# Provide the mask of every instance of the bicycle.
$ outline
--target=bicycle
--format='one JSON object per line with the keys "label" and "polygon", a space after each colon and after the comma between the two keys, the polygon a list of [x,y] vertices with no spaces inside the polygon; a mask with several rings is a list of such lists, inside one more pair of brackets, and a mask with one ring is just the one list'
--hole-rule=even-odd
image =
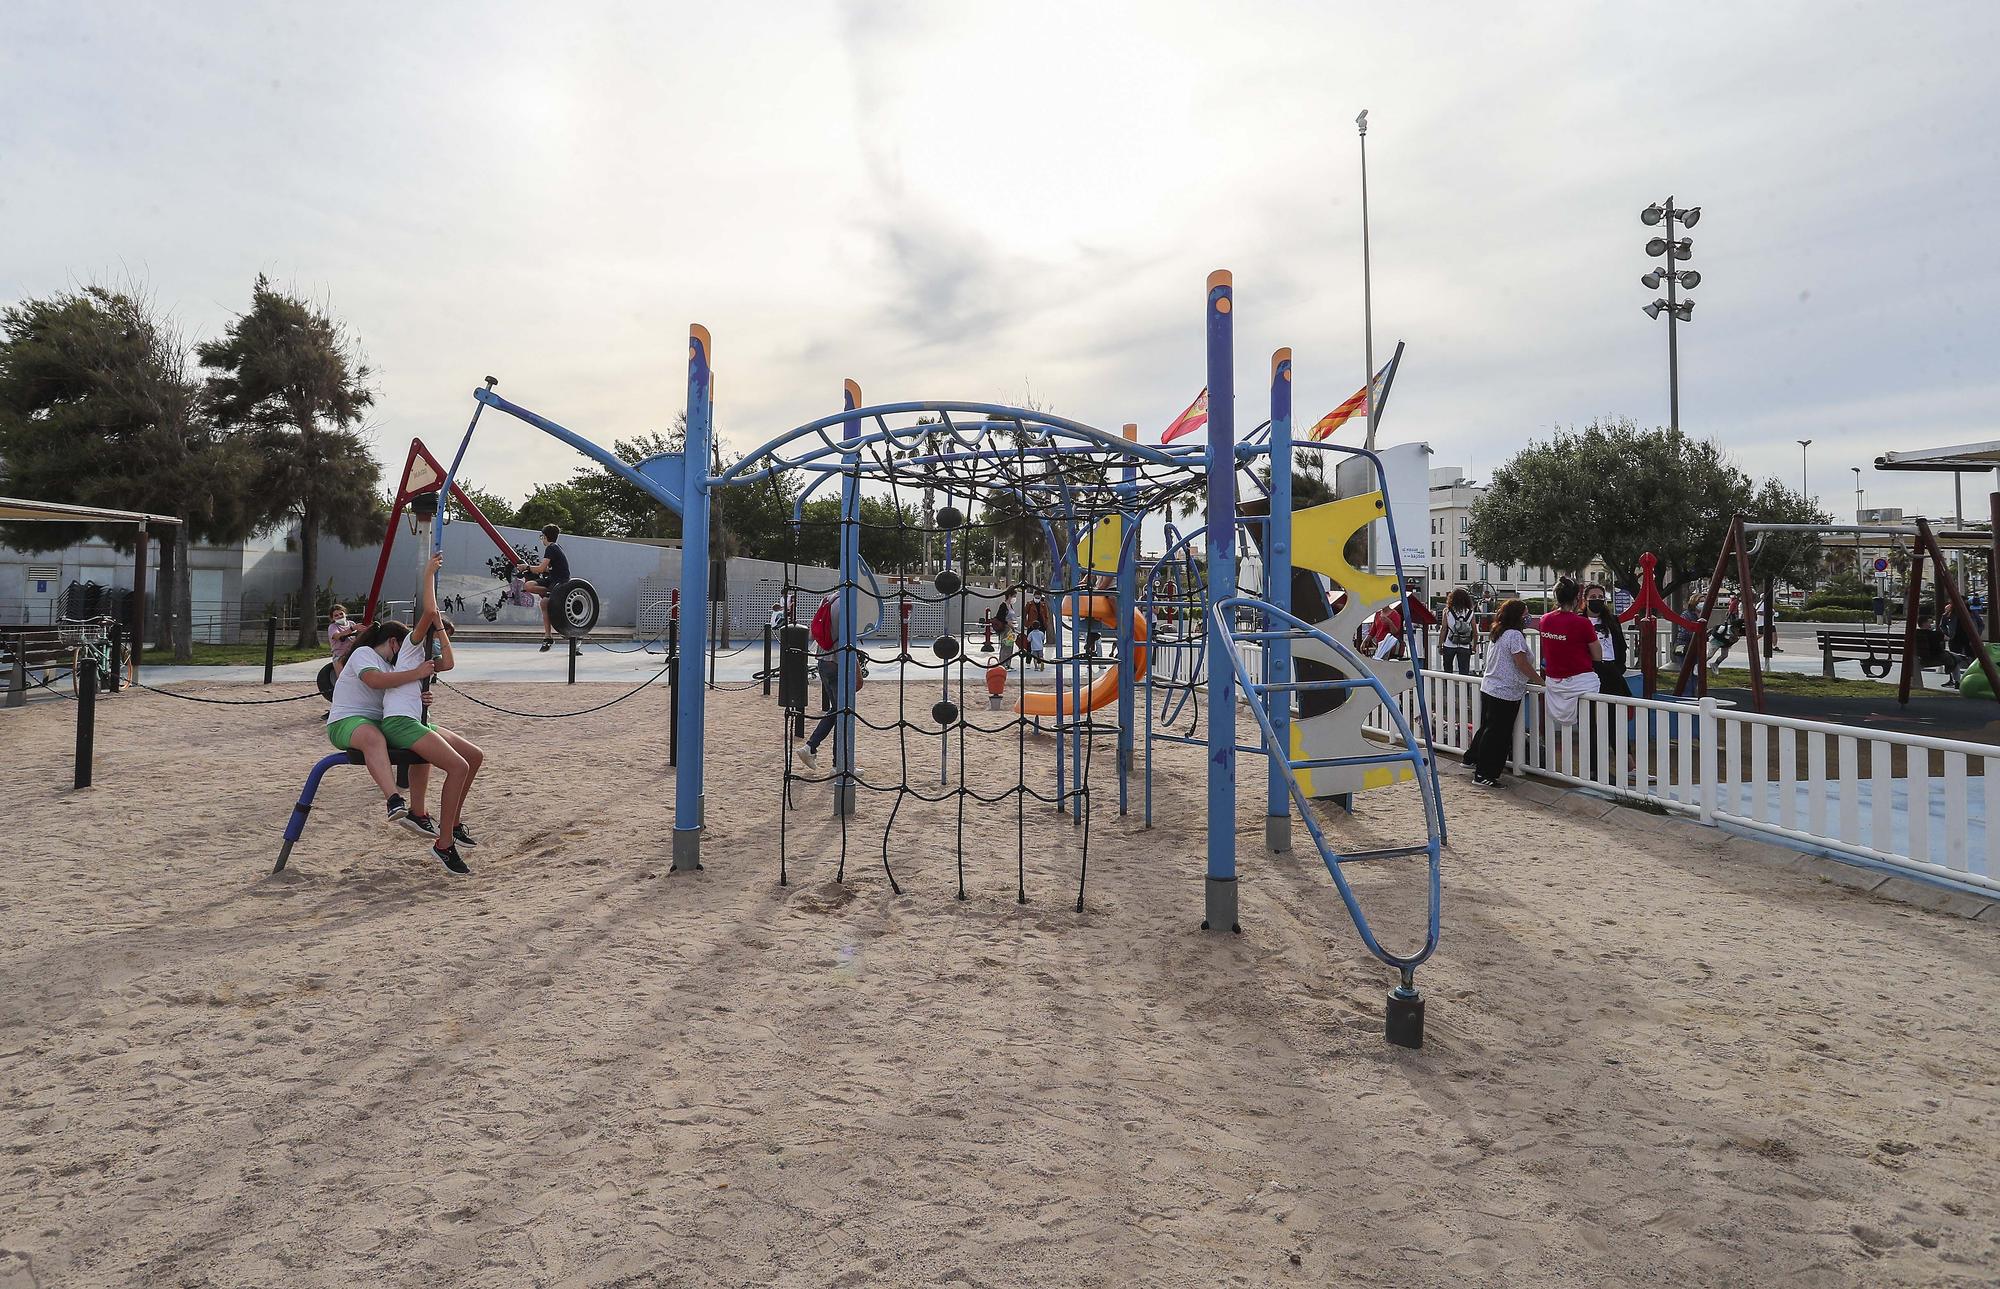
{"label": "bicycle", "polygon": [[87,619],[58,619],[57,626],[60,639],[72,652],[72,666],[70,672],[73,695],[80,692],[83,669],[87,664],[96,670],[99,690],[106,688],[116,666],[110,641],[110,631],[113,621],[109,616]]}

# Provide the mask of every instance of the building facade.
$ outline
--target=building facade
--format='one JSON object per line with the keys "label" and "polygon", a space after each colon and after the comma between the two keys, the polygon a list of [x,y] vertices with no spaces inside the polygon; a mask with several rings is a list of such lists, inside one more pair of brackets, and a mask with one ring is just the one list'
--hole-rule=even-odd
{"label": "building facade", "polygon": [[[1432,599],[1441,599],[1456,587],[1466,587],[1481,602],[1518,598],[1537,599],[1551,596],[1553,586],[1565,572],[1540,566],[1501,562],[1474,550],[1469,535],[1472,508],[1488,489],[1467,478],[1463,468],[1439,467],[1430,470],[1430,558],[1428,591]],[[1613,581],[1606,564],[1595,559],[1582,572],[1580,580],[1609,584]]]}

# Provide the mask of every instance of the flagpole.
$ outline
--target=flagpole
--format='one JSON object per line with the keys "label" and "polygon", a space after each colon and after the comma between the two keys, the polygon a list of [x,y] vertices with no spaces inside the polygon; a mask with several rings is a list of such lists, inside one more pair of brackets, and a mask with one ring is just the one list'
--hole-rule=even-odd
{"label": "flagpole", "polygon": [[1378,416],[1377,400],[1372,391],[1375,374],[1372,341],[1372,282],[1366,161],[1367,109],[1363,109],[1356,119],[1360,141],[1360,151],[1364,252],[1364,324],[1365,368],[1363,390],[1368,391],[1365,448],[1372,452],[1376,447]]}

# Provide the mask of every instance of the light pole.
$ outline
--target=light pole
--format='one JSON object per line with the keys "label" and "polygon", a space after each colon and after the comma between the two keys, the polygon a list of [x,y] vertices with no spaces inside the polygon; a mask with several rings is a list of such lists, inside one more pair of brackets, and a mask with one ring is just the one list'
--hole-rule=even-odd
{"label": "light pole", "polygon": [[1701,281],[1701,275],[1693,269],[1675,270],[1674,264],[1691,258],[1692,239],[1684,237],[1676,240],[1674,234],[1677,221],[1683,228],[1693,228],[1700,218],[1700,207],[1677,208],[1671,195],[1664,203],[1654,203],[1641,212],[1642,223],[1650,227],[1664,223],[1666,236],[1649,239],[1645,249],[1650,258],[1665,258],[1665,265],[1642,275],[1641,282],[1650,290],[1657,290],[1664,280],[1667,288],[1667,296],[1643,307],[1648,316],[1656,319],[1665,311],[1668,321],[1670,384],[1670,427],[1678,432],[1677,322],[1690,320],[1694,301],[1678,299],[1677,288],[1694,289]]}
{"label": "light pole", "polygon": [[1855,477],[1856,511],[1855,523],[1859,525],[1863,522],[1864,494],[1861,482],[1861,469],[1857,467],[1850,467]]}
{"label": "light pole", "polygon": [[1375,368],[1373,361],[1372,336],[1372,287],[1366,157],[1366,145],[1368,109],[1363,109],[1356,118],[1360,144],[1364,255],[1364,329],[1365,367],[1363,388],[1367,393],[1367,420],[1365,446],[1370,452],[1375,449],[1379,419],[1377,403],[1373,386]]}
{"label": "light pole", "polygon": [[1807,459],[1806,451],[1813,441],[1811,438],[1797,440],[1802,449],[1801,464],[1801,499],[1810,499],[1808,488]]}

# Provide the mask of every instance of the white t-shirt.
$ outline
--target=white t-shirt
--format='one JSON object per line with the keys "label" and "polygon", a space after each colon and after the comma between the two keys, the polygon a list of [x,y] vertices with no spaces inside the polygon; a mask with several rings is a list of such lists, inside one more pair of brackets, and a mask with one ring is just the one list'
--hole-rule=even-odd
{"label": "white t-shirt", "polygon": [[335,684],[327,722],[332,724],[344,719],[357,716],[379,721],[384,715],[383,691],[376,690],[364,684],[360,677],[368,670],[387,670],[381,656],[370,647],[356,646],[351,652]]}
{"label": "white t-shirt", "polygon": [[[380,691],[383,718],[403,716],[421,721],[423,717],[422,683],[413,682]],[[406,636],[396,659],[394,671],[407,671],[425,660],[425,649]]]}
{"label": "white t-shirt", "polygon": [[1522,701],[1525,697],[1530,683],[1513,660],[1517,656],[1527,657],[1529,652],[1524,634],[1520,630],[1511,629],[1504,632],[1490,647],[1486,661],[1486,672],[1481,684],[1481,692],[1505,701]]}

